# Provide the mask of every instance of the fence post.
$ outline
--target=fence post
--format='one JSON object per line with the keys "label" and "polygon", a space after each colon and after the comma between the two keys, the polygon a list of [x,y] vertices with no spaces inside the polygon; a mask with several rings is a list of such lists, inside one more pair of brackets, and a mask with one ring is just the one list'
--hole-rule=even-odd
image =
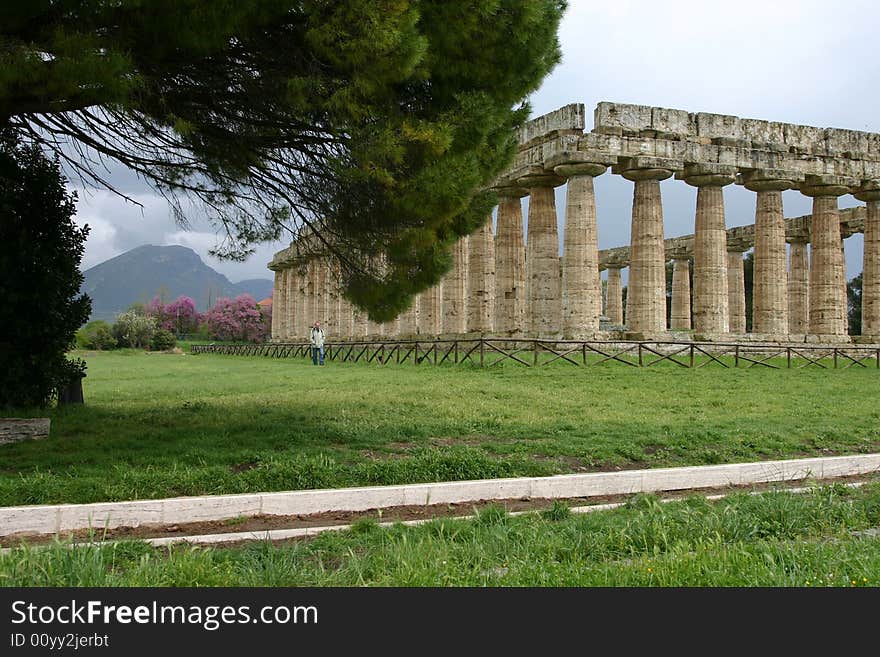
{"label": "fence post", "polygon": [[485,345],[484,340],[481,336],[480,341],[480,367],[483,368],[484,366],[484,349]]}
{"label": "fence post", "polygon": [[786,347],[787,364],[787,368],[790,369],[791,367],[791,347]]}
{"label": "fence post", "polygon": [[735,368],[738,367],[739,363],[739,352],[740,346],[737,344],[735,347]]}
{"label": "fence post", "polygon": [[639,367],[643,367],[643,355],[642,346],[643,346],[641,342],[639,342],[638,345],[638,359]]}
{"label": "fence post", "polygon": [[835,346],[835,348],[833,348],[833,364],[834,369],[838,369],[838,350]]}
{"label": "fence post", "polygon": [[538,362],[538,342],[536,338],[534,341],[533,339],[533,366],[537,366]]}
{"label": "fence post", "polygon": [[689,356],[690,368],[694,368],[694,346],[692,343],[689,350],[690,352]]}
{"label": "fence post", "polygon": [[454,343],[454,364],[458,364],[459,350],[459,344],[457,340],[455,340]]}

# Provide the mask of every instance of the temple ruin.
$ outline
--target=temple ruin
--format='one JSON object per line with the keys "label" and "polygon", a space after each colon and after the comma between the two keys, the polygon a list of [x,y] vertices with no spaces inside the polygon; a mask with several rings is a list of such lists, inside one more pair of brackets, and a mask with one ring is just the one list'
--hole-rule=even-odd
{"label": "temple ruin", "polygon": [[[268,267],[275,272],[272,336],[276,342],[304,339],[313,320],[321,320],[331,340],[349,340],[484,336],[559,339],[623,338],[658,339],[688,335],[700,340],[848,343],[846,284],[843,237],[864,233],[861,342],[880,343],[880,134],[797,125],[654,107],[600,102],[595,110],[593,130],[585,132],[585,106],[573,104],[528,122],[519,132],[519,151],[513,164],[493,185],[500,199],[495,230],[491,215],[484,226],[455,245],[453,268],[440,284],[416,296],[410,309],[388,324],[373,324],[338,293],[333,268],[319,257],[303,258],[295,244],[277,253]],[[634,183],[630,246],[599,251],[594,179],[608,170]],[[672,177],[698,189],[693,235],[664,240],[660,181]],[[727,229],[722,188],[736,183],[756,193],[755,224]],[[743,253],[754,248],[753,328],[746,334]],[[781,192],[790,188],[812,198],[812,215],[785,219]],[[567,183],[564,240],[560,251],[554,188]],[[671,307],[667,323],[666,264],[674,261]],[[852,194],[866,205],[840,211],[838,197]],[[621,269],[629,267],[628,293],[623,304]],[[530,196],[526,236],[520,198]],[[603,296],[600,272],[607,269],[606,291]]]}

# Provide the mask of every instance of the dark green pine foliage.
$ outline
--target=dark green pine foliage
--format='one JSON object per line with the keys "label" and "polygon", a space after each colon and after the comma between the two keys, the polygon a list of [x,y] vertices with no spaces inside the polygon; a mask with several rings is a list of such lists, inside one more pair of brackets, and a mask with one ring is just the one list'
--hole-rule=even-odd
{"label": "dark green pine foliage", "polygon": [[73,223],[75,195],[66,192],[58,161],[49,160],[36,145],[20,146],[7,131],[0,133],[0,288],[2,315],[0,319],[0,408],[46,406],[57,392],[57,388],[84,371],[83,361],[68,361],[65,355],[72,345],[76,330],[88,319],[91,304],[88,297],[78,294],[82,279],[79,267],[88,230]]}
{"label": "dark green pine foliage", "polygon": [[[292,237],[307,227],[316,230],[321,248],[330,250],[341,267],[349,298],[380,322],[394,316],[409,304],[412,295],[439,281],[451,265],[450,245],[485,222],[496,199],[486,190],[515,154],[515,132],[530,112],[524,101],[560,59],[557,31],[565,0],[327,0],[242,2],[238,0],[33,0],[0,4],[0,120],[64,157],[90,183],[102,185],[102,169],[91,158],[99,156],[134,170],[172,200],[181,223],[187,222],[181,193],[200,200],[224,239],[216,253],[229,258],[245,258],[259,241]],[[72,142],[77,148],[60,148],[55,138]]]}
{"label": "dark green pine foliage", "polygon": [[847,283],[847,299],[848,333],[851,335],[861,335],[862,331],[862,302],[863,280],[863,273],[861,273]]}

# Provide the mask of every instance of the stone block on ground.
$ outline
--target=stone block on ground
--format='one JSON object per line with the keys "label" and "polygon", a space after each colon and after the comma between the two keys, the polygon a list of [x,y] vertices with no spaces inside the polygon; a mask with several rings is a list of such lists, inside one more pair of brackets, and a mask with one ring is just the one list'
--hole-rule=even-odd
{"label": "stone block on ground", "polygon": [[50,424],[51,420],[48,418],[0,418],[0,445],[20,442],[29,439],[39,439],[48,437],[50,429]]}

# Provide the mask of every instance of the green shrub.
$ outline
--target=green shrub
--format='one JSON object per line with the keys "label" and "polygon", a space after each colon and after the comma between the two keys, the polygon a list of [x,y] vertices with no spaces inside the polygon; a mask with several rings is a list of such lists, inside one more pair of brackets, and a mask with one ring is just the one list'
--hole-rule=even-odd
{"label": "green shrub", "polygon": [[136,310],[129,310],[118,315],[112,329],[113,335],[121,346],[136,348],[145,348],[149,346],[157,329],[157,323],[155,317],[142,315]]}
{"label": "green shrub", "polygon": [[117,339],[113,334],[111,325],[107,322],[102,320],[95,320],[88,323],[77,331],[76,336],[76,342],[78,347],[82,349],[103,350],[108,350],[117,347]]}
{"label": "green shrub", "polygon": [[[49,160],[38,145],[19,140],[16,132],[0,127],[0,271],[3,275],[0,291],[4,312],[0,332],[0,408],[46,407],[56,394],[57,387],[68,375],[65,355],[74,343],[76,331],[88,319],[91,309],[91,299],[79,291],[84,279],[79,268],[89,227],[79,228],[74,221],[76,193],[68,192],[58,159]],[[0,126],[7,125],[0,118]]]}
{"label": "green shrub", "polygon": [[166,329],[157,329],[153,335],[150,345],[150,349],[153,351],[162,351],[171,349],[176,346],[176,339],[174,335]]}

